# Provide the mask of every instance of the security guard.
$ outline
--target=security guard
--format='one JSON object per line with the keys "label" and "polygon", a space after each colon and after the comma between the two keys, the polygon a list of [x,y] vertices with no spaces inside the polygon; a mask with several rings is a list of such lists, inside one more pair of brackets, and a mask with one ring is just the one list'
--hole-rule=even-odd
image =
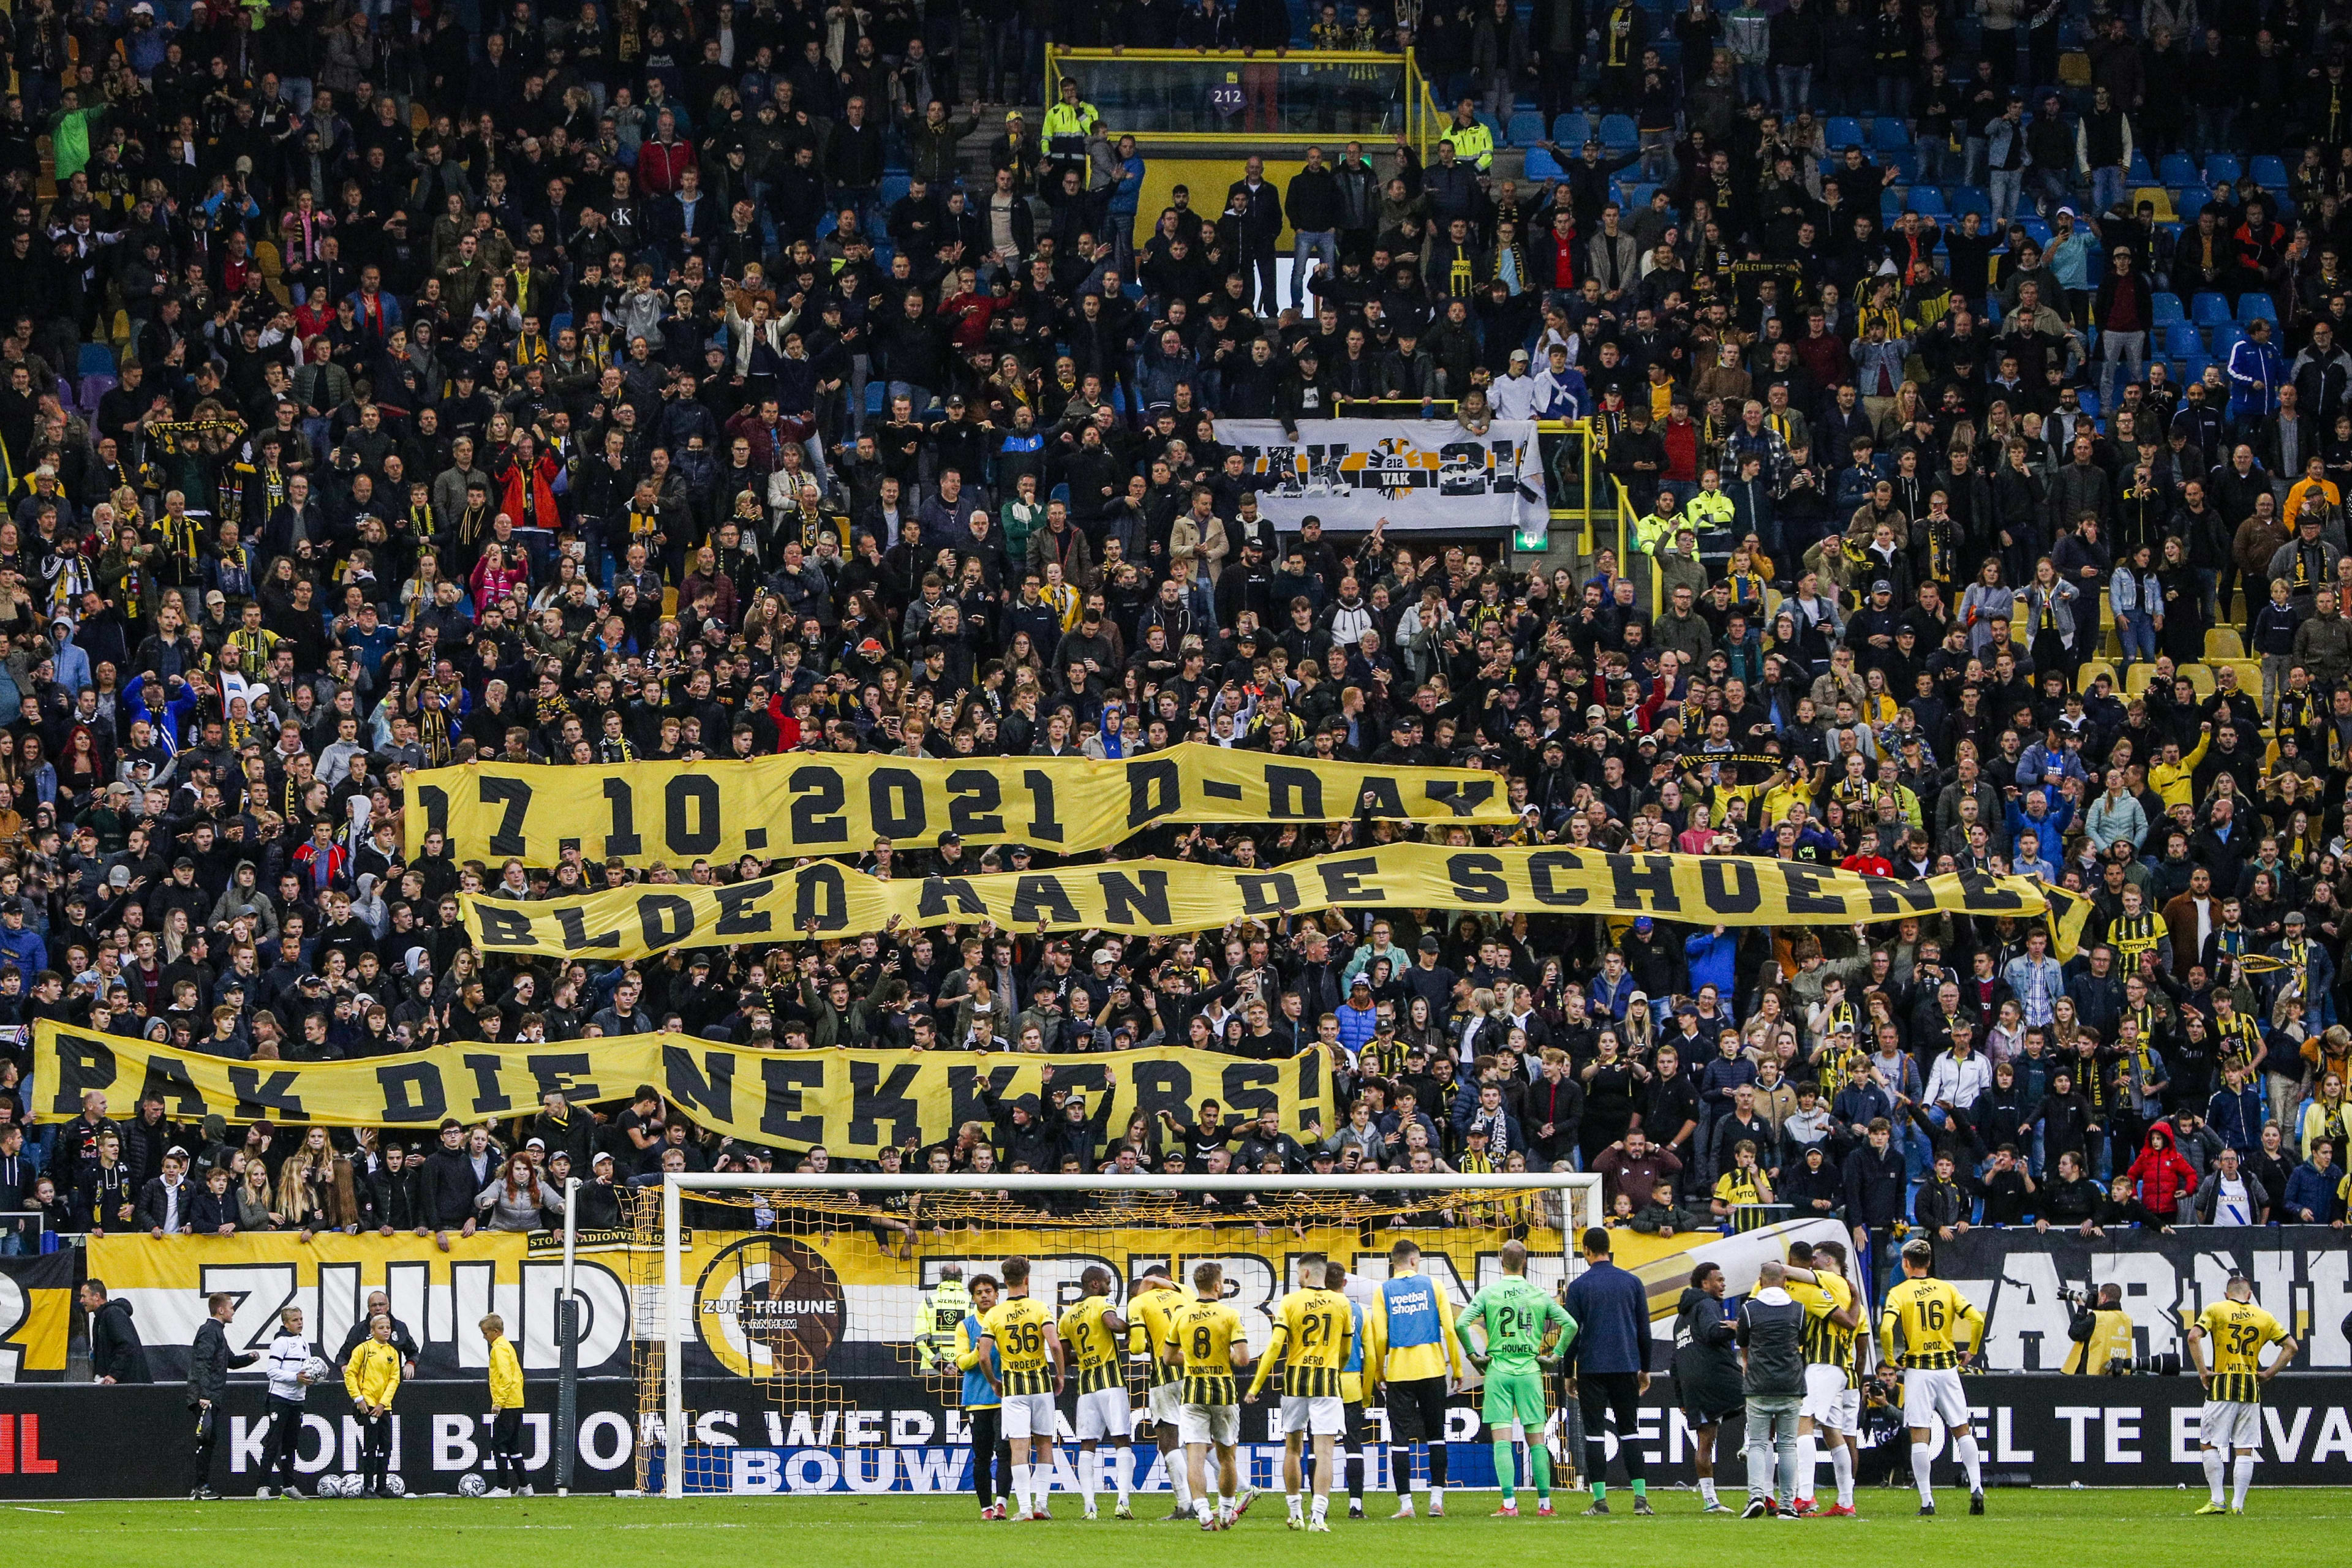
{"label": "security guard", "polygon": [[919,1302],[913,1339],[919,1364],[946,1366],[956,1352],[956,1332],[971,1311],[971,1297],[963,1281],[962,1265],[951,1262],[942,1266],[940,1280],[927,1300]]}
{"label": "security guard", "polygon": [[1083,163],[1087,155],[1088,140],[1101,120],[1097,109],[1081,99],[1079,84],[1075,78],[1064,76],[1059,82],[1060,100],[1046,110],[1043,125],[1044,148],[1046,158],[1055,163]]}
{"label": "security guard", "polygon": [[1698,531],[1730,529],[1737,515],[1734,503],[1729,496],[1719,489],[1719,471],[1711,468],[1702,472],[1700,487],[1684,509],[1685,520]]}
{"label": "security guard", "polygon": [[1476,119],[1475,100],[1465,96],[1457,104],[1453,122],[1440,139],[1454,145],[1458,158],[1470,163],[1483,174],[1491,171],[1495,143],[1492,132]]}
{"label": "security guard", "polygon": [[2063,1369],[2067,1375],[2119,1375],[2131,1372],[2136,1347],[2134,1321],[2121,1309],[2121,1286],[2111,1281],[2100,1288],[2095,1303],[2085,1301],[2074,1311],[2068,1332],[2072,1344]]}

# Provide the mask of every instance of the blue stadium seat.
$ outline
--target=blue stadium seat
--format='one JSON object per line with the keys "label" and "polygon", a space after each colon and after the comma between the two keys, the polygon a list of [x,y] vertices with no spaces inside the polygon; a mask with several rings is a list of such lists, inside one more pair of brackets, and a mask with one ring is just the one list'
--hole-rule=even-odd
{"label": "blue stadium seat", "polygon": [[1906,124],[1899,116],[1881,115],[1874,120],[1873,129],[1873,144],[1882,151],[1907,150],[1913,146],[1913,139]]}
{"label": "blue stadium seat", "polygon": [[2249,164],[2249,171],[2256,183],[2269,192],[2283,193],[2288,184],[2288,173],[2282,158],[2270,154],[2254,155]]}
{"label": "blue stadium seat", "polygon": [[548,323],[547,331],[551,335],[563,331],[574,325],[573,314],[569,311],[559,311],[551,318]]}
{"label": "blue stadium seat", "polygon": [[1649,205],[1652,196],[1659,187],[1654,184],[1633,183],[1621,184],[1622,205],[1629,211],[1645,208]]}
{"label": "blue stadium seat", "polygon": [[2164,327],[2165,352],[2169,358],[2183,358],[2203,354],[2205,344],[2201,332],[2196,326],[2185,321],[2176,321]]}
{"label": "blue stadium seat", "polygon": [[1909,205],[1923,216],[1941,220],[1950,217],[1951,210],[1943,190],[1935,186],[1920,185],[1912,187],[1909,193]]}
{"label": "blue stadium seat", "polygon": [[1631,152],[1639,146],[1639,132],[1633,118],[1622,113],[1612,113],[1604,116],[1600,123],[1599,136],[1604,146],[1613,151]]}
{"label": "blue stadium seat", "polygon": [[1526,153],[1523,174],[1529,181],[1556,181],[1565,177],[1565,170],[1549,151],[1541,147],[1530,147]]}
{"label": "blue stadium seat", "polygon": [[84,377],[97,375],[114,376],[117,369],[112,351],[106,342],[84,342],[79,348],[76,376]]}
{"label": "blue stadium seat", "polygon": [[2202,291],[2193,296],[2190,308],[2191,318],[2199,326],[2212,327],[2228,323],[2233,319],[2228,298],[2217,292]]}
{"label": "blue stadium seat", "polygon": [[2095,419],[2100,412],[2100,407],[2096,392],[2087,387],[2077,389],[2077,398],[2078,405],[2085,416]]}
{"label": "blue stadium seat", "polygon": [[1522,111],[1512,114],[1507,130],[1507,140],[1512,145],[1531,146],[1543,139],[1543,122],[1539,113]]}
{"label": "blue stadium seat", "polygon": [[1990,195],[1982,188],[1966,185],[1956,185],[1948,188],[1947,193],[1951,211],[1957,216],[1974,211],[1990,220]]}
{"label": "blue stadium seat", "polygon": [[2051,239],[2051,228],[2047,221],[2037,215],[2022,214],[2017,220],[2021,224],[2028,237],[2045,250]]}
{"label": "blue stadium seat", "polygon": [[2126,182],[2128,185],[2138,186],[2153,184],[2155,179],[2154,174],[2147,163],[2144,151],[2135,148],[2126,174]]}
{"label": "blue stadium seat", "polygon": [[877,377],[867,382],[865,400],[866,418],[879,418],[884,412],[885,381]]}
{"label": "blue stadium seat", "polygon": [[893,174],[886,173],[878,186],[878,202],[885,214],[897,202],[908,195],[911,182],[910,176],[904,174]]}
{"label": "blue stadium seat", "polygon": [[2168,291],[2158,291],[2152,297],[2155,325],[2168,327],[2186,321],[2186,315],[2178,295]]}
{"label": "blue stadium seat", "polygon": [[2164,155],[2159,166],[2161,183],[2171,187],[2199,184],[2200,172],[2196,163],[2187,153],[2177,152]]}
{"label": "blue stadium seat", "polygon": [[2246,338],[2245,331],[2234,322],[2224,324],[2214,329],[2212,336],[2212,353],[2215,359],[2226,365],[2232,350]]}
{"label": "blue stadium seat", "polygon": [[1053,487],[1049,496],[1049,501],[1059,501],[1066,505],[1069,500],[1069,486],[1066,483],[1058,483]]}
{"label": "blue stadium seat", "polygon": [[2204,184],[2208,185],[2222,183],[2234,184],[2242,174],[2242,166],[2238,158],[2231,154],[2217,153],[2207,155],[2204,167]]}
{"label": "blue stadium seat", "polygon": [[2216,363],[2210,354],[2195,354],[2185,357],[2181,363],[2175,367],[2183,384],[2201,380],[2205,370]]}
{"label": "blue stadium seat", "polygon": [[2266,320],[2275,323],[2278,320],[2276,309],[2271,296],[2266,293],[2248,292],[2240,297],[2236,320],[2242,324],[2249,324],[2257,320]]}
{"label": "blue stadium seat", "polygon": [[1869,146],[1858,118],[1840,115],[1830,118],[1826,129],[1826,145],[1833,154],[1842,153],[1844,148],[1850,145]]}
{"label": "blue stadium seat", "polygon": [[1553,121],[1552,141],[1563,149],[1572,151],[1580,149],[1591,133],[1589,118],[1583,111],[1567,111],[1557,116]]}

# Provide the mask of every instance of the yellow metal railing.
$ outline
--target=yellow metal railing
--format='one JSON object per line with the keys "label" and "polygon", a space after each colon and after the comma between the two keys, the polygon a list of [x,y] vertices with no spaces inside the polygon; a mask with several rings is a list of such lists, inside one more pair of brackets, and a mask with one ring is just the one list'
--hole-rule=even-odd
{"label": "yellow metal railing", "polygon": [[[1449,118],[1440,112],[1412,50],[1401,57],[1382,52],[1294,49],[1280,51],[1202,51],[1184,49],[1070,48],[1048,44],[1045,56],[1045,90],[1047,105],[1058,103],[1063,75],[1076,74],[1088,101],[1102,101],[1106,127],[1113,135],[1131,132],[1150,144],[1178,146],[1244,141],[1288,153],[1349,138],[1364,140],[1402,128],[1424,163]],[[1236,94],[1231,128],[1165,129],[1143,123],[1123,123],[1118,91],[1093,86],[1126,72],[1154,67],[1186,68],[1204,78],[1196,107],[1216,107],[1221,92]],[[1284,73],[1345,72],[1331,84],[1330,101],[1344,110],[1350,91],[1367,113],[1364,124],[1334,123],[1302,129],[1253,129],[1248,123],[1269,110],[1265,94],[1280,92]]]}

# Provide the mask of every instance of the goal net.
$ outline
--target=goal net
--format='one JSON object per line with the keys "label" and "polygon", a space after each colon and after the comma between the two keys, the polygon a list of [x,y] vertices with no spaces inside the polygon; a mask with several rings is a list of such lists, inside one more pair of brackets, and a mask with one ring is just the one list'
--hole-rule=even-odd
{"label": "goal net", "polygon": [[[1204,1260],[1222,1266],[1222,1297],[1240,1313],[1253,1356],[1265,1350],[1281,1298],[1297,1285],[1300,1262],[1318,1255],[1343,1267],[1359,1300],[1387,1278],[1393,1243],[1410,1238],[1454,1312],[1498,1272],[1507,1242],[1525,1244],[1530,1280],[1549,1291],[1574,1271],[1571,1238],[1602,1218],[1599,1177],[1571,1173],[1349,1176],[803,1174],[674,1174],[633,1194],[634,1358],[639,1407],[638,1485],[648,1493],[971,1491],[975,1480],[966,1373],[956,1358],[972,1348],[973,1285],[1016,1256],[1030,1260],[1030,1292],[1057,1319],[1082,1300],[1090,1271],[1119,1309],[1154,1275],[1186,1283]],[[1158,1492],[1169,1484],[1146,1415],[1151,1356],[1139,1326],[1128,1334],[1114,1373],[1132,1410],[1134,1489]],[[1051,1468],[1064,1490],[1076,1486],[1076,1370],[1058,1409],[1062,1437]],[[1265,1423],[1280,1401],[1269,1398],[1244,1411],[1243,1453],[1282,1443]],[[1374,1442],[1363,1462],[1384,1466],[1384,1449]],[[1454,1413],[1475,1428],[1474,1401]]]}

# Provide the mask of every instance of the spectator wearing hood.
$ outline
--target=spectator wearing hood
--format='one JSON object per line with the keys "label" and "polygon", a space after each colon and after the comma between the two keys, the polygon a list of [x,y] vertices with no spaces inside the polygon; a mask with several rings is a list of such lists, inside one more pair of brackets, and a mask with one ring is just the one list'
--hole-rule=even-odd
{"label": "spectator wearing hood", "polygon": [[94,1276],[82,1283],[78,1294],[79,1304],[89,1316],[89,1364],[94,1382],[109,1385],[147,1384],[153,1382],[145,1352],[132,1318],[132,1305],[125,1299],[110,1298],[105,1282]]}
{"label": "spectator wearing hood", "polygon": [[2161,1226],[2179,1223],[2182,1206],[2193,1197],[2197,1181],[2196,1172],[2179,1152],[2175,1131],[2169,1121],[2158,1121],[2150,1127],[2143,1149],[2127,1171],[2134,1195]]}

